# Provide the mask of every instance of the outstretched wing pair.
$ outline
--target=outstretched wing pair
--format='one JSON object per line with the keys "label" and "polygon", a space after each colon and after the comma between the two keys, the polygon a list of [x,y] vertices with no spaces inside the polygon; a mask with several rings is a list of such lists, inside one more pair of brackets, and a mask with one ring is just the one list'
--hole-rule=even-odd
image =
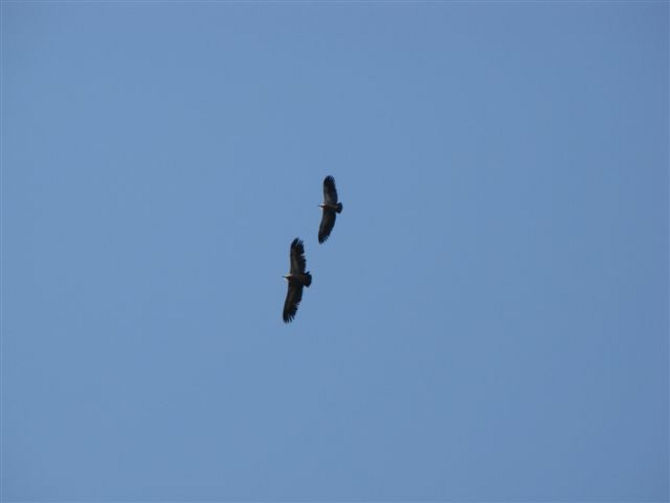
{"label": "outstretched wing pair", "polygon": [[[306,269],[306,262],[303,242],[296,237],[291,243],[290,252],[290,273],[284,277],[288,280],[288,288],[283,311],[283,321],[287,323],[292,321],[296,315],[299,304],[302,298],[303,288],[310,286],[312,278],[310,273]],[[342,212],[342,203],[338,202],[338,197],[333,176],[327,176],[323,181],[324,201],[320,206],[322,210],[322,218],[319,228],[318,239],[319,243],[326,242],[335,224],[336,214]]]}
{"label": "outstretched wing pair", "polygon": [[304,286],[309,287],[311,283],[311,274],[306,271],[306,262],[303,243],[300,239],[296,238],[291,242],[290,253],[290,274],[284,277],[288,280],[288,289],[283,311],[283,318],[284,322],[288,322],[292,321],[296,314],[298,306],[302,298],[302,294]]}
{"label": "outstretched wing pair", "polygon": [[342,203],[338,203],[338,197],[334,178],[331,176],[327,176],[323,181],[324,202],[320,206],[322,209],[322,218],[319,228],[318,239],[319,243],[325,242],[328,238],[335,224],[336,214],[342,212]]}

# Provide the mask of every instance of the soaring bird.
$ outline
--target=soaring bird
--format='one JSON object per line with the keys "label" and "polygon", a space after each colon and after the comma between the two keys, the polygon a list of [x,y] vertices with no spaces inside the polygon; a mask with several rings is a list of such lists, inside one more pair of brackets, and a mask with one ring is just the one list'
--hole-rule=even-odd
{"label": "soaring bird", "polygon": [[310,287],[312,278],[310,273],[305,271],[306,267],[306,262],[303,243],[300,239],[296,238],[292,242],[290,248],[290,274],[283,276],[288,282],[288,289],[283,311],[283,321],[286,323],[291,322],[295,316],[302,297],[303,287]]}
{"label": "soaring bird", "polygon": [[334,226],[336,218],[336,213],[341,213],[343,205],[338,202],[338,197],[335,185],[335,179],[331,176],[327,176],[323,181],[324,202],[318,206],[323,209],[321,222],[319,228],[318,239],[319,243],[325,242],[328,238]]}

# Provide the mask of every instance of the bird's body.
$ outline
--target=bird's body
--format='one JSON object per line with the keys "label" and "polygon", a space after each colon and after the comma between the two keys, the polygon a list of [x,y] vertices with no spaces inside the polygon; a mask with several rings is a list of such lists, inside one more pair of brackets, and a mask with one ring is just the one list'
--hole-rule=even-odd
{"label": "bird's body", "polygon": [[291,282],[305,286],[309,287],[311,283],[311,275],[309,272],[304,274],[293,274],[285,275],[284,278]]}
{"label": "bird's body", "polygon": [[304,247],[303,243],[300,239],[296,238],[292,242],[290,248],[290,274],[283,276],[288,282],[288,289],[283,311],[283,321],[287,323],[293,320],[297,312],[298,307],[302,298],[303,287],[310,287],[312,279],[311,274],[306,270],[306,260],[304,254]]}
{"label": "bird's body", "polygon": [[325,242],[328,238],[334,226],[336,218],[336,214],[341,213],[343,207],[341,202],[338,202],[338,197],[334,178],[331,176],[327,176],[323,181],[324,202],[318,206],[322,209],[322,218],[319,228],[318,239],[319,243]]}
{"label": "bird's body", "polygon": [[334,211],[338,213],[342,212],[342,205],[343,204],[339,203],[336,205],[323,203],[318,206],[325,210]]}

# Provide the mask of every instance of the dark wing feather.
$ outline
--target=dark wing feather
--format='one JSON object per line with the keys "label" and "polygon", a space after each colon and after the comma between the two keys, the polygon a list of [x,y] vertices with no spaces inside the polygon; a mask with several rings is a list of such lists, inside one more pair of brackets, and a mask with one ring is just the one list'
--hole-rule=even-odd
{"label": "dark wing feather", "polygon": [[336,218],[336,214],[335,211],[328,209],[323,209],[322,217],[321,222],[319,228],[318,239],[319,243],[325,242],[328,238],[334,226]]}
{"label": "dark wing feather", "polygon": [[283,311],[283,321],[287,323],[292,321],[295,316],[302,297],[303,286],[297,282],[289,281],[288,285],[288,289]]}
{"label": "dark wing feather", "polygon": [[290,273],[293,274],[304,273],[306,268],[306,259],[305,259],[303,242],[299,239],[295,238],[291,244],[290,253]]}
{"label": "dark wing feather", "polygon": [[335,184],[335,179],[331,176],[327,176],[324,180],[323,184],[324,196],[324,203],[331,204],[335,205],[338,201],[338,197]]}

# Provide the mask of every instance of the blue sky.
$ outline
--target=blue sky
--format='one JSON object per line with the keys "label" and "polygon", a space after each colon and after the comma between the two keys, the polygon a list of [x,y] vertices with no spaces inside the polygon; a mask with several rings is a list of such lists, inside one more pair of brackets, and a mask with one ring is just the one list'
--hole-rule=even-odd
{"label": "blue sky", "polygon": [[[2,500],[294,500],[468,500],[659,501],[668,499],[668,2],[468,3],[2,2]],[[313,281],[291,326],[281,322],[290,241],[302,237]],[[317,245],[322,179],[334,175],[344,208],[328,243]]]}

